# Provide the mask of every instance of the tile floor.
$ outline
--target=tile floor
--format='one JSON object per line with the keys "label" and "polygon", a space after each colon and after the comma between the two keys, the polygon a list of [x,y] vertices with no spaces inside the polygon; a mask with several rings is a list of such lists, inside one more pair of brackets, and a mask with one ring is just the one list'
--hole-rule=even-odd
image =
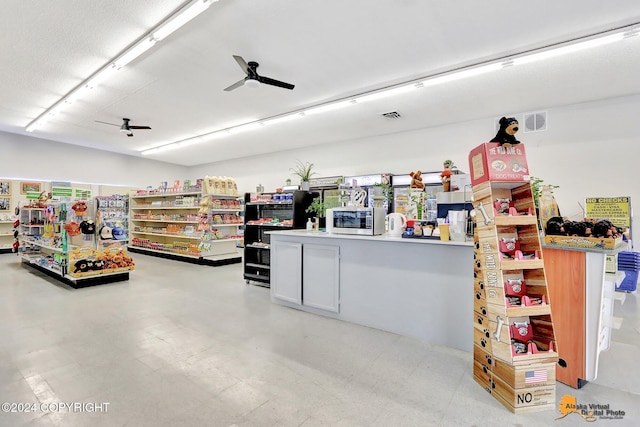
{"label": "tile floor", "polygon": [[[573,414],[557,421],[558,410],[522,415],[511,414],[472,380],[472,354],[271,304],[268,289],[243,283],[240,264],[215,268],[178,263],[136,254],[137,270],[128,282],[74,290],[21,267],[16,255],[0,255],[0,402],[43,405],[49,412],[0,413],[0,426],[428,426],[578,426],[588,422]],[[577,391],[558,383],[556,400],[567,393],[576,396],[578,403],[603,403],[626,413],[622,420],[598,420],[597,425],[640,426],[640,312],[636,295],[628,294],[624,304],[616,303],[616,315],[624,317],[621,329],[614,331],[612,349],[602,355],[599,379]],[[84,404],[107,402],[107,412],[73,412],[57,409],[61,402]]]}

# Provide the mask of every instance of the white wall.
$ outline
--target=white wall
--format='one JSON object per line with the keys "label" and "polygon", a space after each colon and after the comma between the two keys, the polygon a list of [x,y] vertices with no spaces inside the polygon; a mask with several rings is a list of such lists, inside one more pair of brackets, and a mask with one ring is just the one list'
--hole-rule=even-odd
{"label": "white wall", "polygon": [[[545,109],[548,113],[548,131],[529,133],[520,132],[516,135],[526,147],[530,173],[550,184],[560,185],[555,194],[563,215],[580,214],[585,197],[631,196],[632,205],[640,202],[640,94],[623,97]],[[314,163],[318,176],[353,175],[381,172],[403,174],[419,169],[423,171],[441,170],[443,160],[451,158],[461,171],[469,172],[468,155],[470,150],[494,136],[494,116],[485,119],[377,137],[310,147],[303,149],[199,166],[192,169],[192,176],[211,174],[232,176],[237,180],[240,191],[254,191],[258,184],[264,185],[267,191],[272,191],[288,178],[296,182],[289,169],[294,166],[297,159]],[[640,240],[634,226],[636,248]],[[522,113],[516,117],[522,122]]]}
{"label": "white wall", "polygon": [[[194,179],[208,175],[224,175],[236,178],[241,192],[253,191],[259,183],[268,191],[283,185],[288,177],[297,182],[290,170],[298,159],[315,163],[317,176],[353,175],[382,172],[402,175],[418,169],[424,171],[441,170],[443,160],[451,158],[462,171],[468,171],[468,152],[494,136],[494,116],[484,119],[395,134],[309,147],[302,149],[204,165],[190,168],[144,159],[0,132],[0,146],[2,157],[0,176],[40,181],[51,180],[115,184],[141,188],[164,181]],[[563,215],[580,214],[580,205],[586,197],[630,196],[633,204],[640,203],[640,94],[580,104],[548,108],[548,131],[535,133],[517,133],[518,138],[525,144],[531,174],[561,187],[554,192]],[[640,241],[639,236],[634,227],[635,247]]]}
{"label": "white wall", "polygon": [[149,185],[155,186],[162,181],[188,178],[189,169],[185,167],[152,160],[65,144],[33,137],[0,132],[0,177],[19,179],[25,181],[59,181],[80,182],[139,188],[143,188]]}

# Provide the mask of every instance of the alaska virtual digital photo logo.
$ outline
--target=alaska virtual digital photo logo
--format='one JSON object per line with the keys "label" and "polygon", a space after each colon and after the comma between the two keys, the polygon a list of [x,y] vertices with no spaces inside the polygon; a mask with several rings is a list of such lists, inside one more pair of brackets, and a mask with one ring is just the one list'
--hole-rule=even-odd
{"label": "alaska virtual digital photo logo", "polygon": [[610,404],[595,404],[591,403],[587,404],[578,404],[575,396],[565,395],[560,399],[559,410],[561,416],[557,417],[556,420],[564,418],[570,414],[574,413],[581,417],[586,421],[593,422],[599,419],[623,419],[626,411],[620,410],[615,410],[611,409]]}

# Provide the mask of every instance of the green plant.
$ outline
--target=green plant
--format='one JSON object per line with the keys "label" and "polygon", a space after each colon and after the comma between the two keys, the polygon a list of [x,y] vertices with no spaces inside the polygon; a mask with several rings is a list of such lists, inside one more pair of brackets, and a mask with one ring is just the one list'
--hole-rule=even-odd
{"label": "green plant", "polygon": [[308,162],[303,162],[297,159],[297,163],[294,168],[290,168],[294,175],[296,175],[303,181],[309,181],[311,177],[315,175],[316,173],[312,171],[315,164]]}
{"label": "green plant", "polygon": [[543,184],[544,180],[533,176],[530,176],[530,182],[535,208],[539,207],[539,198],[542,192],[543,187],[547,187],[552,194],[555,189],[560,188],[558,185]]}
{"label": "green plant", "polygon": [[326,210],[328,207],[326,203],[322,202],[320,197],[315,197],[317,198],[314,198],[311,204],[306,210],[307,213],[314,214],[315,217],[325,217],[326,213]]}
{"label": "green plant", "polygon": [[391,185],[387,183],[383,182],[383,183],[374,184],[374,187],[378,187],[382,188],[383,196],[387,199],[385,200],[389,201],[392,199],[393,195],[393,189]]}

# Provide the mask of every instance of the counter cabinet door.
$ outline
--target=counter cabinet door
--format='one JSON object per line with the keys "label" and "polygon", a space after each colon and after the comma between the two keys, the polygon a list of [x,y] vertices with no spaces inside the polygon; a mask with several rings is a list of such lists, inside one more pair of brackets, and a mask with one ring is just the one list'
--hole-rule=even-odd
{"label": "counter cabinet door", "polygon": [[339,279],[340,275],[339,268],[339,247],[328,245],[306,244],[303,247],[303,276],[302,285],[303,289],[302,293],[304,305],[320,309],[337,313],[339,312]]}
{"label": "counter cabinet door", "polygon": [[271,293],[273,297],[286,301],[300,305],[302,304],[302,243],[274,242],[271,246]]}

